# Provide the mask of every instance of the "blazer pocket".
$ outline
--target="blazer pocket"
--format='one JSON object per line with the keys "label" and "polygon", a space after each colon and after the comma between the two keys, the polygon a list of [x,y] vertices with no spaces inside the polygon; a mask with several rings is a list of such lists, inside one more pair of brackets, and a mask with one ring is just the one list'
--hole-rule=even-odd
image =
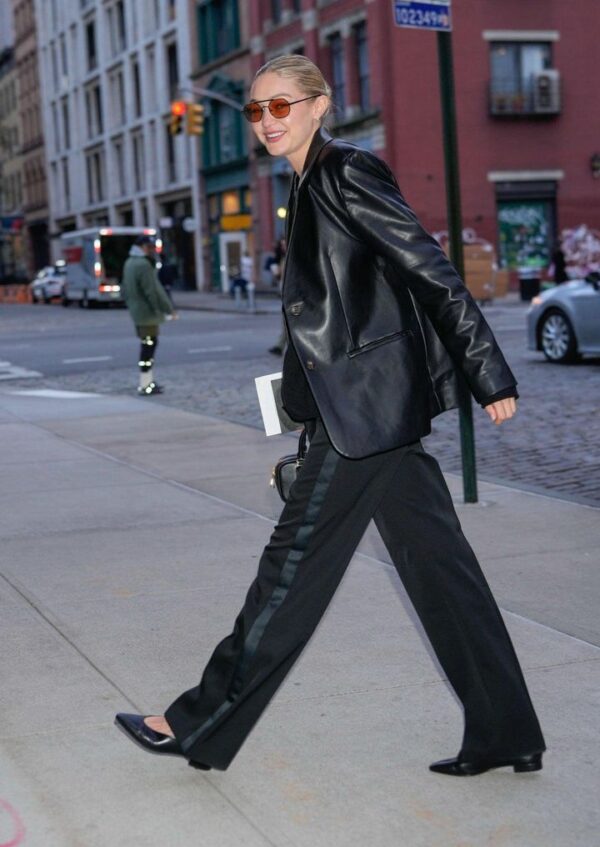
{"label": "blazer pocket", "polygon": [[367,343],[359,347],[353,349],[347,352],[347,357],[352,358],[401,338],[408,337],[413,335],[412,330],[403,330],[382,337],[373,341]]}

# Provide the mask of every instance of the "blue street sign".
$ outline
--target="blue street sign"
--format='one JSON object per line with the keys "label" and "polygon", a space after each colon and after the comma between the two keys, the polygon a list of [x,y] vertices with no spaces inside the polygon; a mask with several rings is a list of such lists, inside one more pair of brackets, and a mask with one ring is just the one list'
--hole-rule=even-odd
{"label": "blue street sign", "polygon": [[399,27],[446,31],[452,31],[450,8],[452,0],[413,0],[393,0],[395,24]]}

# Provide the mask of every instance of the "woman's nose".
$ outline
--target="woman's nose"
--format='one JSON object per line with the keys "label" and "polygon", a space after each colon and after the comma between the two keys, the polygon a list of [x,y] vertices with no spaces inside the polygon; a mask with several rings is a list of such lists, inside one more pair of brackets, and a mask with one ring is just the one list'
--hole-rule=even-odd
{"label": "woman's nose", "polygon": [[263,107],[263,111],[261,119],[263,126],[270,125],[275,120],[271,114],[267,106]]}

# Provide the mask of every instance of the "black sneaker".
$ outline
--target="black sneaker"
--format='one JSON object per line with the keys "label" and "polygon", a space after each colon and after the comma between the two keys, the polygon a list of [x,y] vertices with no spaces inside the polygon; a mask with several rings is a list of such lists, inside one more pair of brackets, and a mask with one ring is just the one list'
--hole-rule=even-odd
{"label": "black sneaker", "polygon": [[156,394],[160,394],[164,391],[163,387],[153,382],[144,388],[140,386],[137,390],[138,394],[142,396],[148,396]]}

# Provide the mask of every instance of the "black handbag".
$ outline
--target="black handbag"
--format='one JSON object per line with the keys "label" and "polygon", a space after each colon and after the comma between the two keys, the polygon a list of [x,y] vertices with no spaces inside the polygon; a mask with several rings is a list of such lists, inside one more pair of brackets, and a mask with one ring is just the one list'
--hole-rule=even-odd
{"label": "black handbag", "polygon": [[279,495],[284,502],[288,500],[291,487],[296,478],[298,470],[301,466],[305,458],[307,450],[307,436],[306,429],[303,429],[299,439],[297,453],[282,457],[276,464],[273,469],[270,484],[277,489]]}

